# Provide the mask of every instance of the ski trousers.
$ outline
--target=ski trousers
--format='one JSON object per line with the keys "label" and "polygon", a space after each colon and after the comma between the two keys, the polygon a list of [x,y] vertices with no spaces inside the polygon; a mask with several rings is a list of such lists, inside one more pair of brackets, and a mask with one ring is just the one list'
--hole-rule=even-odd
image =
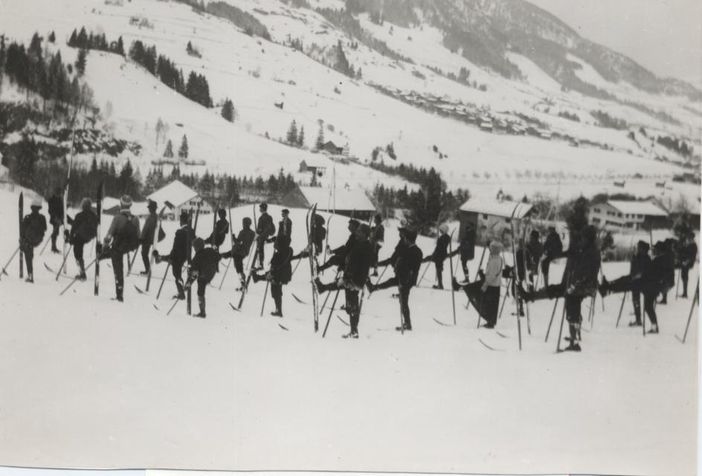
{"label": "ski trousers", "polygon": [[352,333],[358,333],[358,325],[360,316],[359,301],[359,291],[352,289],[345,289],[346,312],[348,313],[350,320],[350,327]]}

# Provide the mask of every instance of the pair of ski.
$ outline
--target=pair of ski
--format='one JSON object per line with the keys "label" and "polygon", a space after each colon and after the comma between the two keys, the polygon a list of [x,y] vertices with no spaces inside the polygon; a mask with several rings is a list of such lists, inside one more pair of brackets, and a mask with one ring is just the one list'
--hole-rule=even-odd
{"label": "pair of ski", "polygon": [[[246,279],[244,283],[242,283],[240,299],[237,306],[234,306],[230,301],[229,306],[235,311],[240,311],[243,305],[253,274],[253,268],[259,256],[258,236],[255,236],[252,245],[254,248],[253,256],[249,250],[248,261],[245,269]],[[254,228],[257,229],[256,204],[253,205]],[[231,214],[230,219],[231,221]]]}

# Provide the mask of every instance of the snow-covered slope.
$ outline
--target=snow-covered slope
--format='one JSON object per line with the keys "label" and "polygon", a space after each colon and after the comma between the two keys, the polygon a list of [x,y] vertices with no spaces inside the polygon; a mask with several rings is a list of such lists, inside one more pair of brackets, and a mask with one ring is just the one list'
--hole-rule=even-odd
{"label": "snow-covered slope", "polygon": [[[102,266],[101,295],[94,298],[90,281],[59,297],[67,279],[54,280],[41,263],[58,268],[59,255],[36,256],[35,285],[18,281],[15,261],[0,282],[0,381],[0,463],[7,465],[116,468],[135,467],[222,469],[295,469],[472,472],[560,472],[693,475],[695,471],[697,321],[684,346],[674,338],[684,328],[690,301],[679,299],[658,308],[662,334],[643,338],[639,329],[615,326],[620,297],[607,297],[603,313],[597,301],[595,320],[584,325],[583,353],[554,355],[558,321],[544,344],[552,301],[530,306],[530,336],[523,321],[523,351],[518,351],[517,328],[510,301],[497,327],[504,336],[476,327],[476,312],[464,309],[465,297],[456,293],[457,327],[437,325],[435,319],[451,324],[451,293],[418,288],[411,295],[413,331],[403,336],[393,330],[399,319],[398,305],[387,290],[364,300],[360,340],[349,342],[338,337],[348,329],[333,313],[326,339],[313,332],[310,306],[296,302],[291,293],[308,302],[310,293],[308,267],[304,261],[283,294],[284,319],[269,317],[270,303],[259,318],[264,285],[253,285],[241,312],[233,312],[229,305],[237,296],[231,269],[222,291],[208,287],[208,319],[187,317],[182,303],[166,318],[174,283],[167,281],[161,299],[138,294],[132,285],[143,285],[143,277],[127,276],[125,304],[111,301],[113,281],[109,266]],[[10,256],[16,242],[16,194],[0,190],[0,221],[10,224],[0,239],[0,256]],[[292,209],[294,250],[304,247],[304,210]],[[345,217],[332,217],[330,245],[345,241]],[[389,255],[398,233],[389,225],[381,257]],[[604,269],[606,277],[615,278],[628,266],[609,262]],[[250,207],[232,209],[236,229]],[[158,249],[167,252],[175,226],[167,222],[168,235]],[[425,254],[433,249],[430,240],[419,240]],[[199,235],[207,234],[207,220],[202,220]],[[626,305],[622,322],[629,321],[630,304]],[[323,310],[321,324],[323,329],[330,311]],[[160,265],[155,274],[161,276],[166,266]],[[563,267],[556,263],[554,280]],[[431,270],[422,286],[429,286]]]}

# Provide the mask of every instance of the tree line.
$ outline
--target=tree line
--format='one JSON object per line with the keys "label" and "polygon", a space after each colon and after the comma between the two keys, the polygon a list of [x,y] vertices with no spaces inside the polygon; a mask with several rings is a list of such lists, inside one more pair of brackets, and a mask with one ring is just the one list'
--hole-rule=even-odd
{"label": "tree line", "polygon": [[104,51],[125,56],[124,44],[121,35],[115,42],[108,42],[105,34],[95,34],[91,31],[89,34],[84,27],[81,27],[78,32],[75,28],[72,32],[67,43],[71,47],[82,49]]}

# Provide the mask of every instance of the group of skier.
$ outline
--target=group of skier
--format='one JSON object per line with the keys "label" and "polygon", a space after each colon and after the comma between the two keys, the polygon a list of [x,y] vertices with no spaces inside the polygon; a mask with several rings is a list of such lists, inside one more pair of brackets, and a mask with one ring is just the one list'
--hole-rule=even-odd
{"label": "group of skier", "polygon": [[[679,267],[683,298],[688,296],[689,271],[696,261],[697,251],[693,233],[686,234],[678,241],[671,239],[653,245],[653,258],[649,257],[650,244],[639,240],[628,274],[610,282],[604,277],[598,282],[601,266],[596,229],[591,224],[571,233],[569,248],[565,251],[559,234],[550,226],[543,244],[538,230],[532,230],[527,241],[515,244],[514,267],[505,265],[501,240],[488,243],[489,255],[484,269],[471,281],[467,265],[473,259],[477,232],[475,224],[468,223],[457,248],[450,252],[451,237],[446,226],[441,225],[433,252],[425,257],[416,244],[417,232],[407,227],[399,228],[399,240],[392,254],[384,260],[378,259],[384,240],[384,228],[379,214],[368,225],[352,218],[348,222],[349,237],[344,244],[334,249],[325,248],[331,256],[321,265],[315,264],[325,246],[326,231],[324,218],[314,212],[308,219],[308,245],[295,255],[291,246],[292,223],[287,209],[283,209],[277,229],[263,202],[259,206],[259,217],[253,230],[251,218],[244,216],[239,234],[231,233],[231,250],[219,252],[231,229],[226,210],[218,208],[211,234],[204,239],[197,237],[190,209],[181,212],[170,252],[163,256],[151,248],[164,237],[156,202],[148,201],[148,214],[141,229],[139,219],[131,213],[132,199],[125,194],[101,244],[96,247],[98,260],[110,259],[114,273],[116,300],[124,301],[124,257],[141,247],[142,275],[151,275],[151,257],[157,262],[168,261],[176,287],[175,299],[186,299],[186,292],[196,281],[200,317],[206,317],[205,291],[217,272],[221,259],[231,259],[240,281],[237,291],[244,293],[250,281],[268,281],[275,306],[272,315],[282,317],[283,286],[290,282],[293,274],[292,262],[312,256],[314,285],[317,293],[344,291],[345,309],[349,316],[350,332],[343,337],[357,338],[363,294],[397,287],[402,321],[397,330],[412,331],[409,300],[411,288],[419,284],[421,263],[433,263],[436,271],[435,289],[443,289],[442,279],[445,260],[459,255],[464,278],[460,283],[452,276],[452,289],[464,291],[489,329],[497,323],[502,283],[506,277],[518,304],[517,312],[523,316],[523,304],[541,299],[564,298],[564,312],[569,325],[570,344],[565,350],[580,351],[581,302],[599,291],[603,297],[611,293],[631,292],[635,318],[629,325],[642,326],[641,297],[644,311],[651,321],[650,333],[658,333],[655,304],[665,304],[668,291],[675,283],[674,270]],[[83,199],[76,217],[65,216],[61,195],[59,190],[49,201],[52,251],[58,252],[56,241],[61,224],[71,225],[64,233],[65,241],[71,246],[79,271],[75,279],[86,280],[86,267],[83,254],[85,245],[96,237],[99,221],[90,198]],[[42,201],[36,198],[21,224],[21,248],[26,262],[28,283],[34,280],[33,252],[42,242],[48,226],[41,212]],[[550,263],[564,256],[567,260],[561,283],[549,284]],[[392,267],[395,275],[382,282],[370,280],[378,274],[378,267]],[[319,278],[319,273],[336,266],[336,279],[325,284]],[[265,243],[273,243],[274,252],[265,271]],[[255,242],[255,249],[248,276],[244,264]],[[187,262],[187,276],[183,279],[183,269]],[[537,290],[540,275],[544,285]]]}

